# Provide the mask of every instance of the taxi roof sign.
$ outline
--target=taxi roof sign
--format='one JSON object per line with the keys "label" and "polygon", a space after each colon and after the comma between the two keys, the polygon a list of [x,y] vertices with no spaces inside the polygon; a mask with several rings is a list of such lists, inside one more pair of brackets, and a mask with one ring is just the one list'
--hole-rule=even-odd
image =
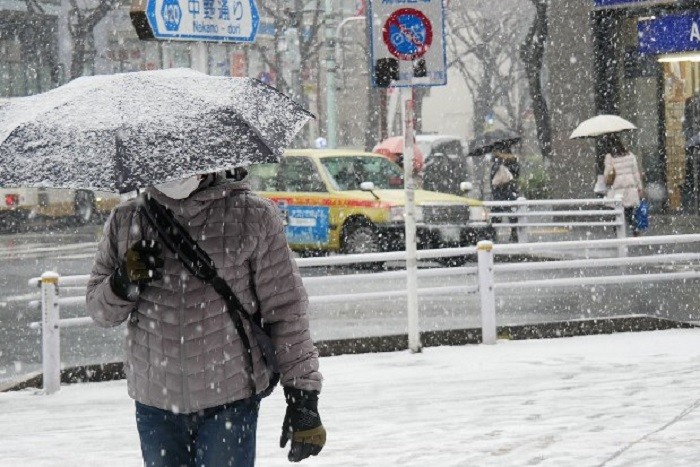
{"label": "taxi roof sign", "polygon": [[376,87],[438,86],[447,84],[447,70],[445,40],[444,0],[370,0],[368,9],[371,43],[371,55],[370,60],[372,84]]}

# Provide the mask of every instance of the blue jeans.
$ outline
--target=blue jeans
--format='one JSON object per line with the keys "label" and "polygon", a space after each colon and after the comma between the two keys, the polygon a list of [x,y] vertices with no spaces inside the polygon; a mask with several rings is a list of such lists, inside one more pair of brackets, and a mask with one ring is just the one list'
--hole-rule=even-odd
{"label": "blue jeans", "polygon": [[136,418],[144,465],[150,467],[178,467],[182,466],[213,467],[225,466],[240,467],[253,467],[255,462],[256,435],[259,401],[256,397],[188,414],[179,414],[149,406],[136,402]]}

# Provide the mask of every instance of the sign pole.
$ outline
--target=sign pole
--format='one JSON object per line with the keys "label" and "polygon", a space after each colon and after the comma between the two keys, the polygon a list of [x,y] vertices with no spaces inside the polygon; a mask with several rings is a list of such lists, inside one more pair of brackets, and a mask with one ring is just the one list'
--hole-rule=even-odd
{"label": "sign pole", "polygon": [[335,19],[334,6],[333,0],[325,0],[326,30],[326,103],[327,125],[327,147],[334,150],[337,146],[337,131],[336,133],[337,121],[336,92],[336,69],[337,65],[335,58],[337,43]]}
{"label": "sign pole", "polygon": [[417,265],[416,221],[414,165],[414,147],[415,141],[413,87],[418,86],[434,86],[445,85],[447,81],[447,68],[444,23],[445,0],[402,1],[368,0],[368,25],[370,32],[370,74],[372,86],[380,88],[392,87],[399,92],[403,121],[404,134],[403,157],[405,202],[404,215],[407,282],[407,306],[408,344],[411,352],[418,353],[422,350],[419,321]]}
{"label": "sign pole", "polygon": [[403,156],[405,203],[405,239],[407,283],[408,344],[411,352],[418,353],[422,350],[419,325],[417,270],[416,217],[415,219],[415,181],[413,176],[414,156],[414,119],[412,94],[411,89],[399,88],[400,92],[404,119],[404,149]]}

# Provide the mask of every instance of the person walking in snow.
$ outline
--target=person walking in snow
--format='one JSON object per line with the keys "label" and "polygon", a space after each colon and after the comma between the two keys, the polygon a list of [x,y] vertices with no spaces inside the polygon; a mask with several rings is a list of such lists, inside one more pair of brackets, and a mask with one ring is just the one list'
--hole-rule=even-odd
{"label": "person walking in snow", "polygon": [[643,195],[643,187],[642,180],[635,155],[626,149],[619,136],[614,133],[602,135],[602,142],[605,148],[604,169],[603,177],[608,188],[606,196],[610,198],[621,196],[626,223],[631,228],[633,236],[638,236],[639,234],[634,217],[634,210],[638,206]]}
{"label": "person walking in snow", "polygon": [[[507,143],[500,145],[496,145],[493,150],[493,161],[491,169],[491,183],[492,197],[494,201],[515,201],[518,197],[518,180],[520,172],[520,166],[517,155],[512,152],[512,144]],[[518,242],[517,227],[511,227],[510,241],[514,243]],[[512,211],[516,208],[506,207],[493,207],[492,212],[505,212]],[[517,217],[509,217],[510,223],[514,224],[517,223]],[[492,222],[501,222],[501,217],[495,217]]]}
{"label": "person walking in snow", "polygon": [[[161,245],[157,230],[145,219],[142,197],[123,202],[113,210],[106,223],[91,272],[86,298],[88,312],[98,325],[109,328],[126,322],[126,371],[129,395],[136,401],[136,420],[144,463],[148,466],[254,466],[255,460],[257,416],[261,397],[271,378],[263,364],[263,352],[244,324],[246,339],[239,334],[223,298],[212,285],[193,276],[174,253]],[[251,193],[246,180],[229,180],[216,174],[206,174],[147,188],[144,194],[168,209],[213,261],[218,272],[241,303],[245,313],[260,312],[274,346],[287,405],[280,442],[281,448],[291,441],[288,459],[295,462],[319,453],[325,444],[326,434],[317,409],[322,378],[319,371],[318,352],[310,338],[307,295],[295,262],[291,255],[275,205]],[[246,353],[252,355],[252,370],[246,364]],[[242,340],[250,341],[248,350]]]}

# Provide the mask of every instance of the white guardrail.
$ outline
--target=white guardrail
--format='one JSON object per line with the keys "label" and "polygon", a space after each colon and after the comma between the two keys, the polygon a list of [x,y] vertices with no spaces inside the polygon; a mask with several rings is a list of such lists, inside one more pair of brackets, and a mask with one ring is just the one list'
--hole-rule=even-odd
{"label": "white guardrail", "polygon": [[[494,257],[498,255],[528,254],[571,249],[575,250],[640,245],[662,245],[700,242],[700,234],[656,236],[614,239],[510,244],[495,244],[484,240],[474,247],[418,250],[418,260],[467,255],[477,255],[477,267],[419,269],[417,277],[432,278],[450,275],[476,275],[476,285],[417,288],[420,296],[450,293],[479,294],[482,323],[482,343],[496,344],[496,291],[505,288],[522,288],[579,286],[677,280],[700,279],[700,270],[646,274],[622,274],[588,277],[571,277],[554,279],[496,282],[495,272],[535,271],[595,268],[641,264],[677,263],[700,260],[700,253],[664,254],[618,258],[581,259],[504,264],[495,264]],[[60,389],[60,327],[91,325],[90,317],[60,319],[60,305],[84,305],[84,291],[89,275],[61,276],[54,272],[46,272],[39,278],[29,280],[30,286],[41,286],[41,300],[29,304],[42,309],[42,321],[31,323],[31,327],[42,331],[43,386],[45,395],[53,393]],[[331,266],[405,260],[406,252],[389,252],[297,259],[299,267]],[[392,290],[379,292],[309,296],[311,303],[324,303],[382,299],[406,296],[407,290]],[[357,274],[352,275],[352,282],[407,277],[406,270]],[[305,285],[331,284],[347,281],[347,275],[303,277]],[[68,291],[83,292],[80,296],[59,297],[59,287]]]}
{"label": "white guardrail", "polygon": [[[597,227],[601,228],[612,227],[618,239],[626,238],[626,224],[621,196],[613,198],[536,200],[531,200],[521,197],[514,201],[485,201],[484,206],[491,208],[490,216],[493,221],[493,228],[517,228],[519,242],[528,244],[530,231],[534,228],[551,227]],[[618,256],[626,256],[626,246],[620,245],[618,252]]]}

